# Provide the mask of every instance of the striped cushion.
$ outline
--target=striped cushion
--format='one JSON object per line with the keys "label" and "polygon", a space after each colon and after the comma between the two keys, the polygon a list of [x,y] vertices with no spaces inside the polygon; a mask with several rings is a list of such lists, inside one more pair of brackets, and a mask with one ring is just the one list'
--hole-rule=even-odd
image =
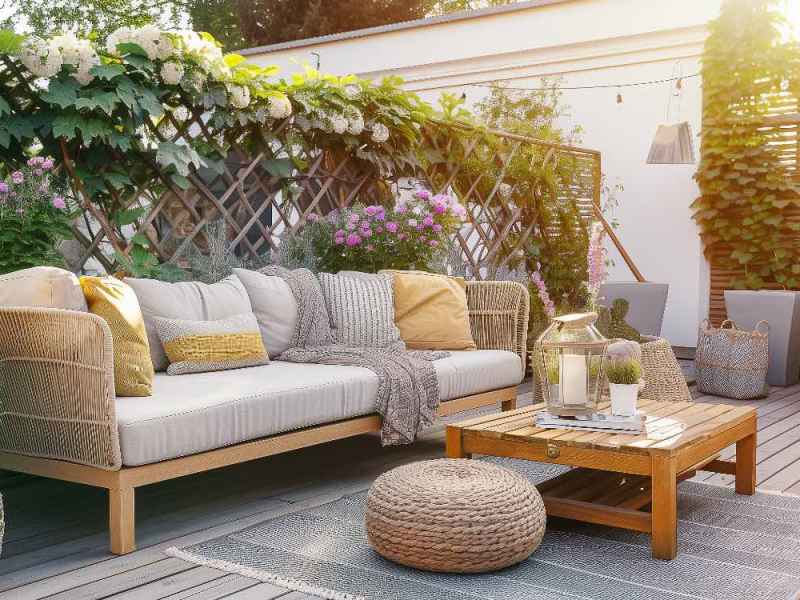
{"label": "striped cushion", "polygon": [[266,364],[270,361],[265,350],[256,318],[252,313],[245,313],[215,321],[191,321],[153,317],[153,322],[170,364],[166,371],[170,375],[225,370]]}
{"label": "striped cushion", "polygon": [[319,277],[337,343],[356,348],[386,347],[400,342],[400,333],[394,322],[394,306],[392,276],[384,274],[360,274],[356,275],[340,273],[336,275],[321,273]]}

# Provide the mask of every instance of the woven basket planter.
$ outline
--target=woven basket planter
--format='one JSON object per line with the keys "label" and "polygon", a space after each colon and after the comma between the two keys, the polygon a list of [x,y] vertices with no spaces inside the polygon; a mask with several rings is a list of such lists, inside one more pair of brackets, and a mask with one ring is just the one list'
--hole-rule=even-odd
{"label": "woven basket planter", "polygon": [[525,560],[540,544],[545,531],[546,517],[544,505],[538,490],[528,481],[515,473],[491,463],[461,459],[441,459],[414,463],[396,468],[380,476],[371,487],[367,500],[366,525],[369,542],[376,551],[387,559],[411,567],[428,571],[458,573],[475,573],[497,570]]}
{"label": "woven basket planter", "polygon": [[670,344],[665,338],[643,336],[641,346],[642,375],[646,385],[640,396],[652,400],[674,402],[692,402],[693,400],[684,376]]}
{"label": "woven basket planter", "polygon": [[4,533],[4,529],[5,525],[4,518],[3,499],[0,493],[0,557],[2,554],[2,548]]}

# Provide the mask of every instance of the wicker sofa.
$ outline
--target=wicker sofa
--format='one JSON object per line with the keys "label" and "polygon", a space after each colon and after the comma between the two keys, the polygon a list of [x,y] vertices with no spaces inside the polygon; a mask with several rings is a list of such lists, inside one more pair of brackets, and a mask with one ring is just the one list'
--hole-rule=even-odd
{"label": "wicker sofa", "polygon": [[[353,367],[290,364],[276,361],[262,367],[171,377],[157,373],[152,398],[114,397],[113,352],[110,330],[104,320],[90,313],[50,308],[7,307],[0,312],[0,468],[109,489],[110,550],[117,555],[135,550],[135,488],[154,483],[343,438],[380,430],[380,417],[373,412],[378,379],[369,370]],[[471,327],[478,351],[456,353],[435,363],[442,401],[439,412],[442,416],[499,402],[503,410],[515,408],[517,384],[524,378],[529,304],[526,287],[514,282],[469,282],[467,292]]]}

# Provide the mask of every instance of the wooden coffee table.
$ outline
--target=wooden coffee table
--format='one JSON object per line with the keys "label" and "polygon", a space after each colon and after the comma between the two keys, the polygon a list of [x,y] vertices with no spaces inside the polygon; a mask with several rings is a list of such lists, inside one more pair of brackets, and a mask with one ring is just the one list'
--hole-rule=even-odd
{"label": "wooden coffee table", "polygon": [[[475,454],[509,457],[578,467],[539,485],[549,515],[650,533],[653,557],[670,560],[677,555],[677,484],[701,470],[736,475],[736,493],[751,495],[755,490],[757,416],[754,408],[717,404],[661,402],[640,399],[639,407],[648,417],[645,433],[635,435],[568,429],[542,429],[534,425],[534,414],[545,407],[541,404],[477,418],[447,426],[447,456],[453,458],[470,457]],[[718,453],[734,442],[736,446],[736,461],[719,460]]]}

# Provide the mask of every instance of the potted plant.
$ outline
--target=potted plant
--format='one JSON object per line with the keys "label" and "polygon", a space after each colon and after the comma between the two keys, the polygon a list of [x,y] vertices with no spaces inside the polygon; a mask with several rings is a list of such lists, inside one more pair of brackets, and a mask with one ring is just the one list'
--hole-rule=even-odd
{"label": "potted plant", "polygon": [[607,351],[606,374],[609,384],[612,414],[618,416],[632,416],[636,414],[636,408],[641,376],[641,368],[638,344],[627,341],[620,341],[609,345]]}

